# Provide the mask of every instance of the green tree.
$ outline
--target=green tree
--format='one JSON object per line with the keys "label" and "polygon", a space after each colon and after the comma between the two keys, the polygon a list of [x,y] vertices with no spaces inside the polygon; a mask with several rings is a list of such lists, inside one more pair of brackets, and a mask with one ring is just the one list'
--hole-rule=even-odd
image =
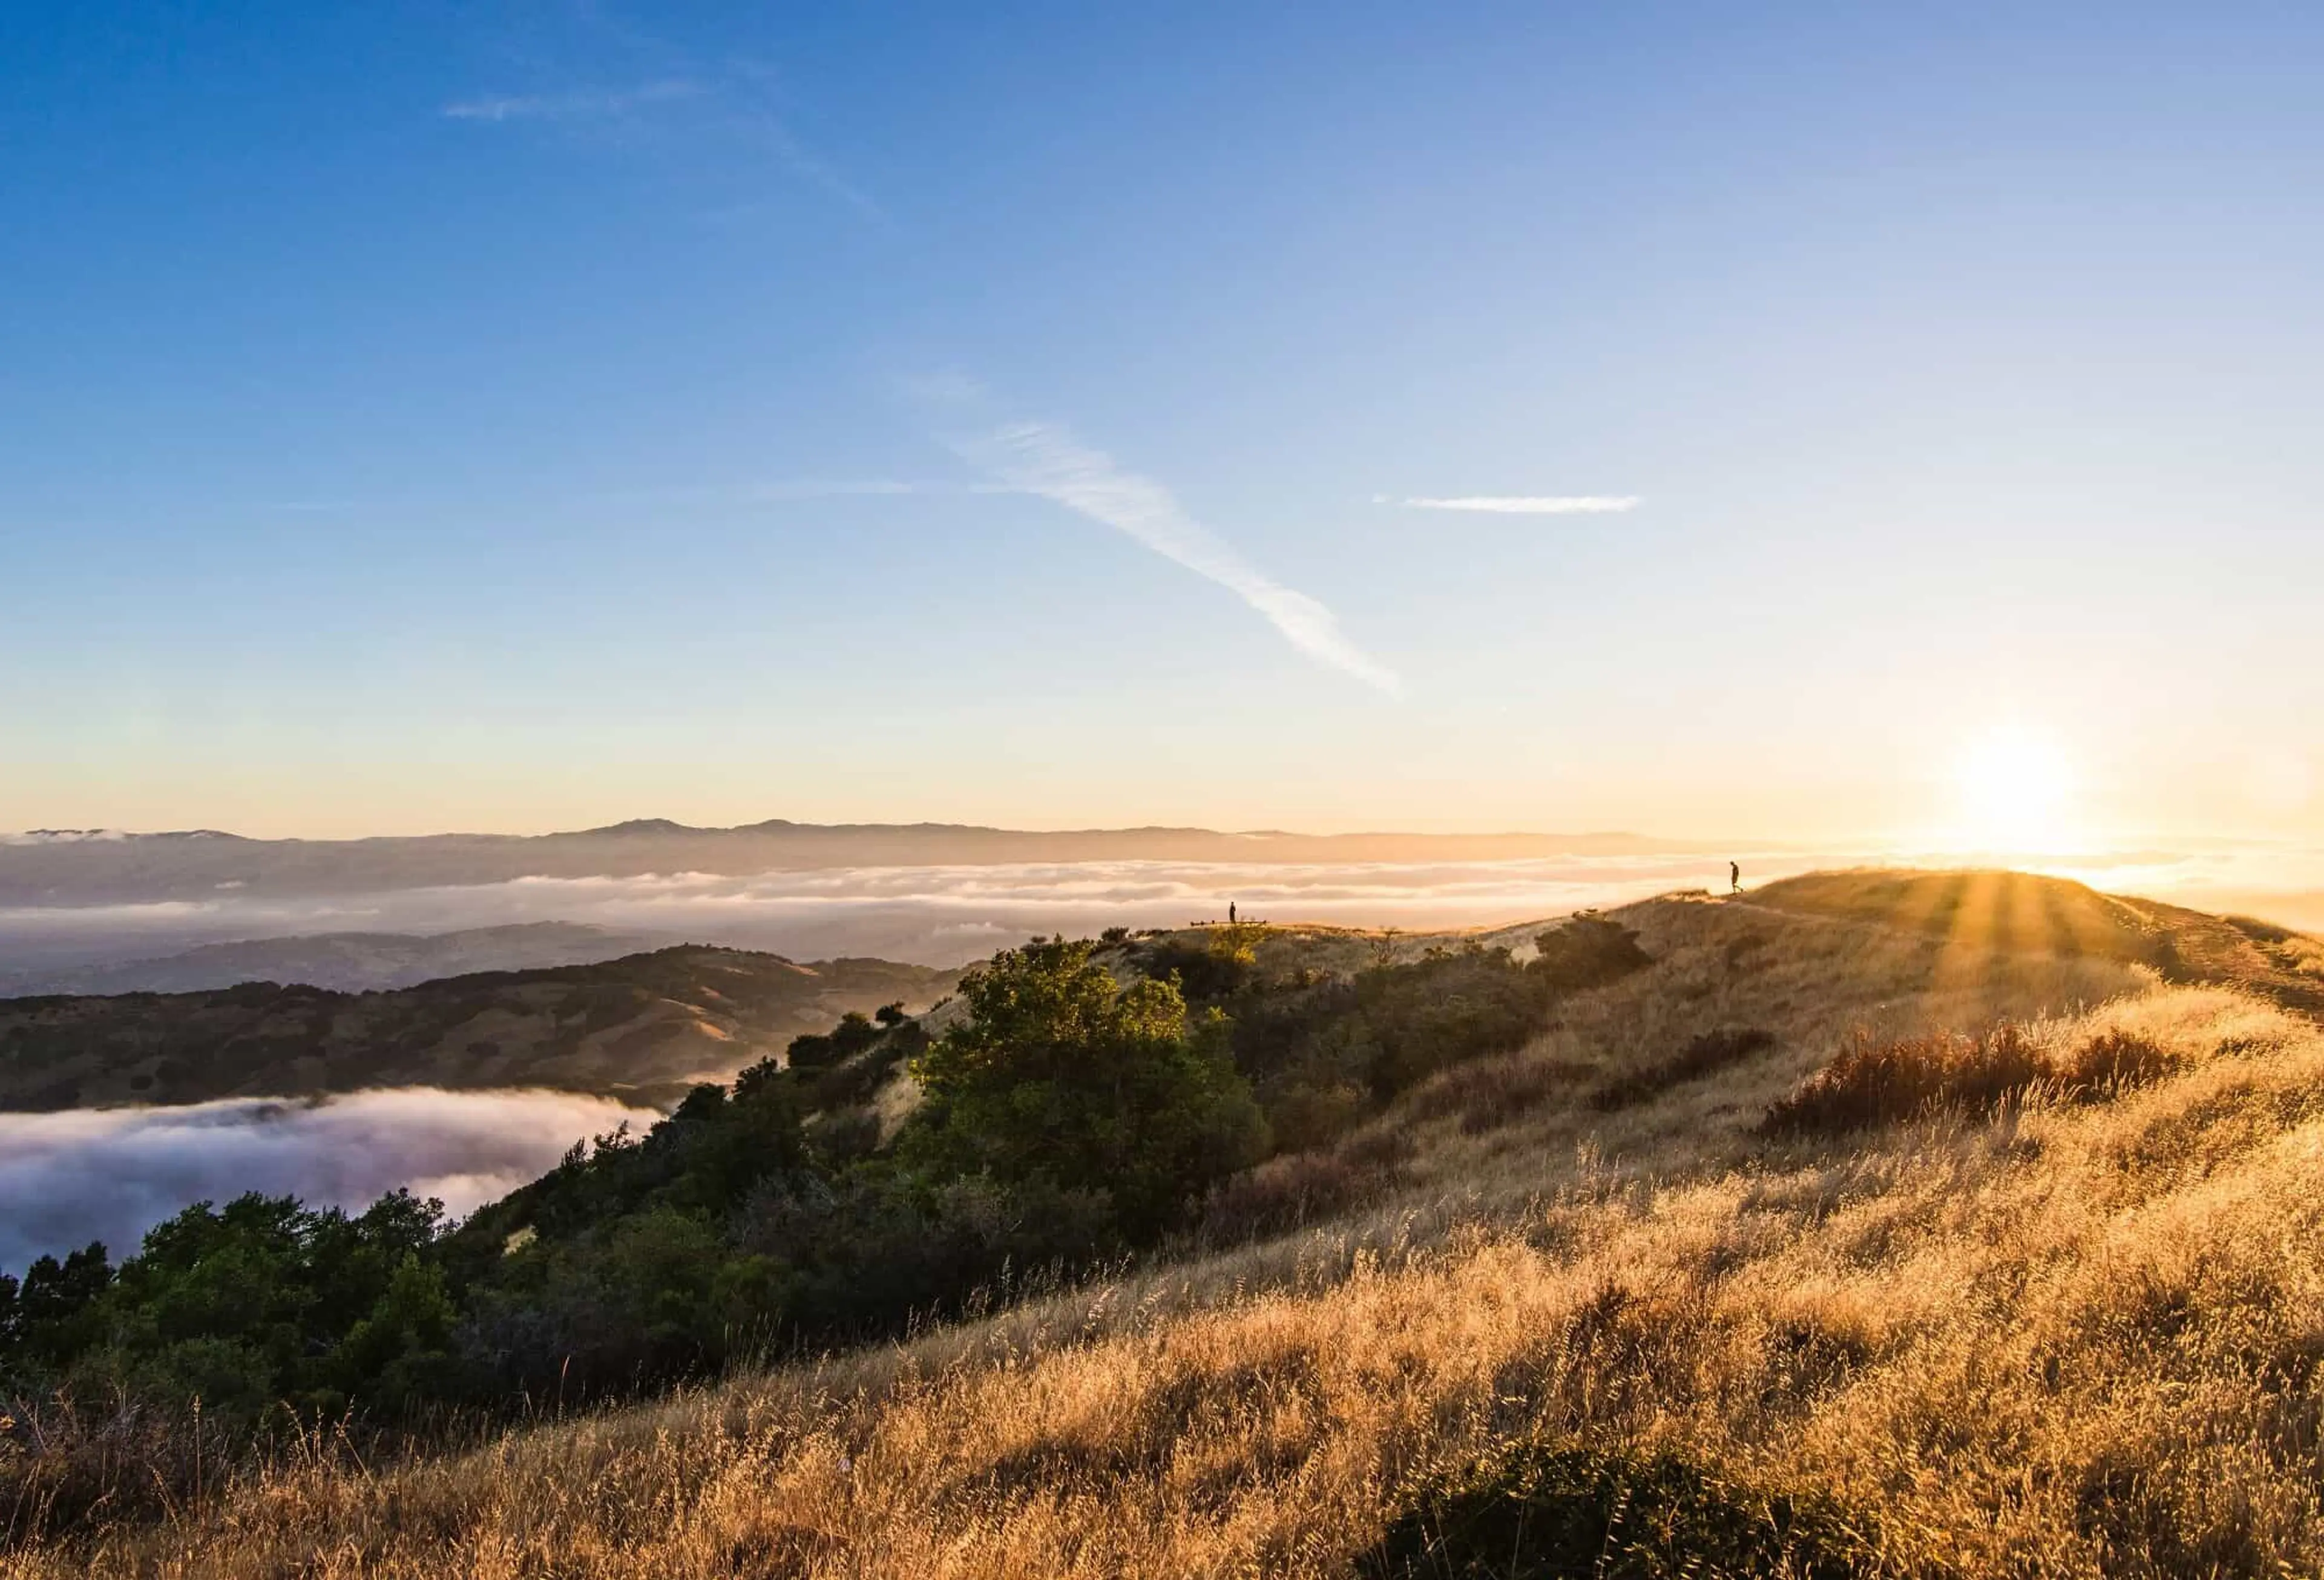
{"label": "green tree", "polygon": [[1264,1153],[1265,1123],[1228,1050],[1223,1020],[1214,1015],[1191,1025],[1184,997],[1174,981],[1139,980],[1124,990],[1093,958],[1090,943],[1058,939],[1004,952],[964,978],[961,989],[972,1014],[912,1062],[929,1100],[907,1143],[907,1157],[936,1177],[987,1172],[1001,1182],[1106,1192],[1123,1232],[1141,1239],[1168,1226],[1210,1183]]}

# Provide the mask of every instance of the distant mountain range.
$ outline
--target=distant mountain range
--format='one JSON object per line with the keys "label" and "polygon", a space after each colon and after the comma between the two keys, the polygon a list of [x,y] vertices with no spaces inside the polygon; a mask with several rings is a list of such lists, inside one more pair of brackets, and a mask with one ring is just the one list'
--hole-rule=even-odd
{"label": "distant mountain range", "polygon": [[1216,861],[1247,864],[1502,860],[1572,855],[1651,855],[1691,847],[1624,833],[1436,835],[1388,833],[1306,835],[1276,831],[1229,832],[1187,828],[1031,831],[936,823],[816,825],[776,820],[729,829],[705,829],[648,818],[586,831],[532,836],[458,834],[337,841],[259,840],[213,831],[135,834],[110,831],[47,830],[0,836],[0,907],[42,907],[210,899],[221,895],[306,897],[545,877],[625,877],[678,871],[725,875],[854,866],[936,866],[1119,860]]}
{"label": "distant mountain range", "polygon": [[579,923],[543,922],[468,929],[430,935],[383,932],[337,932],[220,942],[152,958],[113,963],[0,973],[0,997],[196,992],[252,982],[300,985],[352,992],[401,988],[438,978],[486,971],[510,971],[590,963],[662,947],[669,939]]}
{"label": "distant mountain range", "polygon": [[668,1100],[696,1080],[721,1079],[785,1047],[799,1033],[828,1030],[844,1012],[899,1001],[916,1010],[949,991],[958,973],[873,960],[844,959],[803,964],[770,954],[689,944],[588,965],[460,976],[381,992],[355,994],[261,982],[200,993],[0,998],[0,1110],[48,1110],[133,1103],[187,1104],[232,1097],[294,1097],[406,1085],[462,1089],[542,1087],[650,1102]]}

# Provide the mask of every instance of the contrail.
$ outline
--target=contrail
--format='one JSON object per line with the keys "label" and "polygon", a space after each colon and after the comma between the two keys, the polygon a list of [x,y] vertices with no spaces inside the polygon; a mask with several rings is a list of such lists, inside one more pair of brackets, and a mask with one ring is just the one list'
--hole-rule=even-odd
{"label": "contrail", "polygon": [[1268,620],[1296,649],[1392,695],[1402,692],[1400,676],[1347,638],[1332,611],[1318,600],[1273,580],[1185,511],[1164,485],[1119,467],[1107,455],[1080,445],[1062,427],[1040,422],[1010,423],[975,437],[950,441],[955,452],[1018,491],[1046,498],[1125,534],[1156,552],[1231,591]]}

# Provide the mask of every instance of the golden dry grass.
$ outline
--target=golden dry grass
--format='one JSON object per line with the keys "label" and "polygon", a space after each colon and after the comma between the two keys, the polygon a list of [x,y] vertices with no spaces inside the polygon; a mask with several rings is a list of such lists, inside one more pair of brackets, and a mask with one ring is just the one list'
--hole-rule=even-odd
{"label": "golden dry grass", "polygon": [[[1677,1452],[1756,1484],[1822,1494],[1868,1524],[1897,1572],[2153,1575],[2305,1573],[2323,1568],[2324,1033],[2269,1004],[2219,988],[2166,988],[2126,965],[1965,953],[1941,940],[1727,904],[1665,900],[1629,912],[1660,964],[1578,1005],[1522,1059],[1553,1061],[1576,1090],[1720,1024],[1770,1026],[1777,1051],[1612,1116],[1552,1103],[1479,1132],[1401,1112],[1421,1144],[1406,1194],[1360,1220],[1057,1298],[889,1350],[739,1381],[650,1408],[517,1433],[476,1453],[369,1469],[327,1456],[245,1480],[172,1523],[83,1549],[0,1558],[5,1580],[83,1575],[1164,1575],[1345,1574],[1406,1497],[1443,1468],[1518,1438]],[[1935,1121],[1831,1144],[1770,1144],[1748,1134],[1758,1111],[1860,1023],[1899,1033],[1982,1024],[2007,1014],[2060,1049],[2108,1029],[2138,1033],[2178,1055],[2183,1072],[2103,1105],[2033,1105],[1988,1122]]]}

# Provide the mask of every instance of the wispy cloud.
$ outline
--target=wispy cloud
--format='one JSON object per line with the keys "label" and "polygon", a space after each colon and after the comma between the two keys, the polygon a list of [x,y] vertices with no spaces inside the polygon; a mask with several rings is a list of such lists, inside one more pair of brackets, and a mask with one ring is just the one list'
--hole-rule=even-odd
{"label": "wispy cloud", "polygon": [[742,60],[731,61],[732,91],[723,96],[737,133],[754,140],[796,178],[825,190],[868,217],[885,222],[890,217],[880,204],[792,131],[786,117],[777,110],[781,98],[778,75],[761,64]]}
{"label": "wispy cloud", "polygon": [[960,491],[957,484],[900,479],[869,478],[821,480],[810,479],[779,481],[748,484],[739,491],[742,498],[759,503],[853,497],[916,496],[934,493]]}
{"label": "wispy cloud", "polygon": [[635,504],[723,506],[806,502],[829,500],[949,498],[1016,493],[1022,491],[1002,482],[949,480],[866,477],[859,478],[800,478],[613,491],[587,497],[593,501]]}
{"label": "wispy cloud", "polygon": [[686,117],[671,125],[706,148],[723,144],[727,158],[770,161],[795,179],[819,188],[867,217],[887,224],[890,218],[877,201],[791,129],[775,72],[746,60],[706,64],[632,30],[610,24],[600,16],[602,41],[646,79],[632,87],[477,96],[446,104],[439,114],[452,120],[487,124],[530,123],[568,130],[638,129],[656,111],[687,110]]}
{"label": "wispy cloud", "polygon": [[1332,611],[1316,599],[1280,583],[1245,560],[1234,548],[1189,515],[1164,485],[1120,468],[1105,454],[1079,445],[1063,427],[1039,422],[1013,422],[950,443],[954,451],[1013,490],[1043,497],[1123,533],[1152,550],[1231,591],[1270,622],[1293,646],[1311,657],[1392,694],[1402,692],[1401,678],[1348,638]]}
{"label": "wispy cloud", "polygon": [[1404,497],[1399,499],[1376,494],[1374,503],[1400,505],[1404,508],[1500,514],[1552,515],[1626,512],[1634,509],[1642,501],[1637,495]]}
{"label": "wispy cloud", "polygon": [[686,79],[664,79],[625,89],[582,91],[549,95],[485,96],[447,104],[440,113],[450,119],[484,122],[590,120],[617,116],[654,106],[700,97],[706,90],[700,84]]}

